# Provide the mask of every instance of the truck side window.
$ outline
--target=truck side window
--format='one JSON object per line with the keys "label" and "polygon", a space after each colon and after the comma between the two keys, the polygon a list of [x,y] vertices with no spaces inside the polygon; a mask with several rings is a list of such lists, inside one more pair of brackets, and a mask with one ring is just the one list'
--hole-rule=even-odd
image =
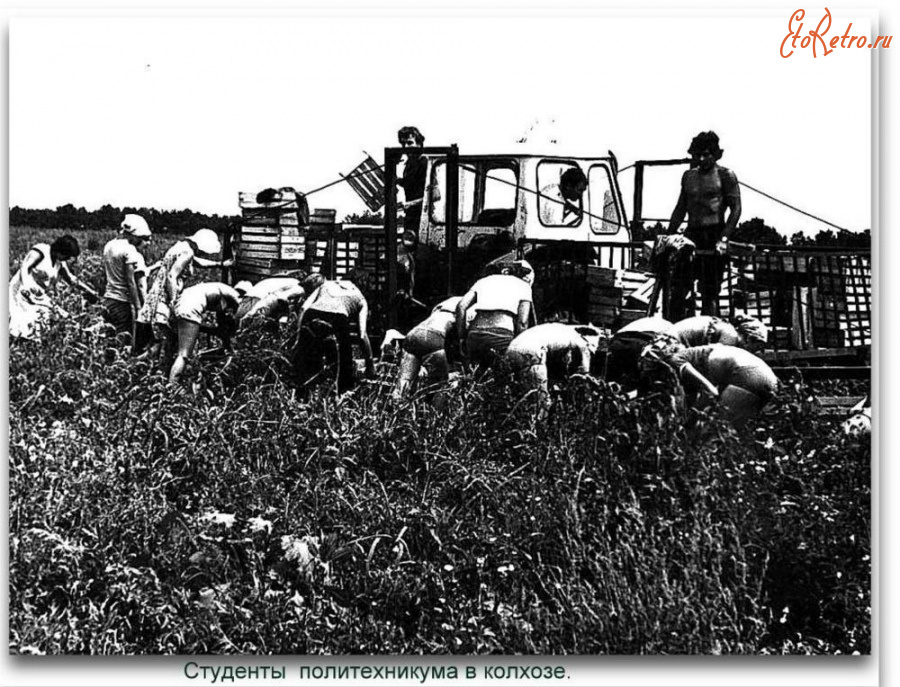
{"label": "truck side window", "polygon": [[540,194],[538,198],[538,213],[541,223],[546,226],[568,227],[581,226],[586,199],[584,197],[567,199],[563,197],[561,186],[563,175],[570,170],[577,170],[578,166],[574,163],[562,161],[541,161],[537,167],[537,189]]}
{"label": "truck side window", "polygon": [[590,168],[588,178],[588,197],[591,216],[590,225],[593,232],[603,234],[614,234],[619,231],[622,221],[613,195],[609,169],[604,165],[595,165]]}

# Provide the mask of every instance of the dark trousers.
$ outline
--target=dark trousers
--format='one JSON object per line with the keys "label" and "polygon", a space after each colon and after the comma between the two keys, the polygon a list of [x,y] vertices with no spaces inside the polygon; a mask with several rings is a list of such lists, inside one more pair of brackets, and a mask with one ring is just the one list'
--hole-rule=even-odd
{"label": "dark trousers", "polygon": [[131,334],[133,326],[133,312],[131,303],[116,300],[109,298],[105,298],[102,311],[102,315],[105,321],[115,327],[117,333],[126,333]]}
{"label": "dark trousers", "polygon": [[350,333],[350,322],[348,317],[339,313],[323,312],[311,309],[306,313],[304,325],[299,330],[293,357],[294,372],[298,385],[303,386],[324,375],[331,378],[336,368],[337,388],[340,393],[353,387],[355,380],[355,370]]}
{"label": "dark trousers", "polygon": [[690,267],[677,269],[671,278],[670,319],[677,321],[694,315],[693,303],[687,297],[693,293],[695,281],[701,300],[701,314],[715,316],[719,315],[719,296],[723,277],[727,264],[727,256],[715,254],[716,245],[723,235],[723,225],[698,229],[689,227],[685,232],[686,237],[695,243],[697,251],[703,251],[704,254],[695,253]]}

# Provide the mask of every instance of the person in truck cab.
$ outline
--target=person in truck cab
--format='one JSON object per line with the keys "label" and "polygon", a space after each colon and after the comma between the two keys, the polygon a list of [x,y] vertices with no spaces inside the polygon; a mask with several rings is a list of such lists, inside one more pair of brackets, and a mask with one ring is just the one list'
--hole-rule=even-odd
{"label": "person in truck cab", "polygon": [[500,268],[500,273],[487,276],[477,281],[462,298],[456,308],[456,324],[462,358],[471,366],[491,365],[498,356],[502,356],[515,336],[534,324],[532,288],[535,273],[529,264],[523,260],[509,263]]}
{"label": "person in truck cab", "polygon": [[[695,136],[688,150],[692,158],[691,168],[682,175],[680,194],[668,226],[668,234],[682,233],[695,244],[697,251],[704,251],[694,255],[692,275],[672,281],[672,317],[676,320],[695,313],[686,311],[686,295],[692,290],[693,280],[697,281],[702,302],[702,314],[714,316],[719,315],[719,296],[729,248],[729,238],[735,230],[741,215],[741,194],[735,173],[716,164],[723,154],[717,134],[709,130]],[[680,227],[686,215],[688,220],[686,230]]]}
{"label": "person in truck cab", "polygon": [[541,189],[539,201],[541,220],[543,224],[554,226],[571,226],[579,224],[583,215],[583,196],[587,188],[587,179],[581,168],[573,167],[568,169],[561,175],[559,184],[552,184]]}

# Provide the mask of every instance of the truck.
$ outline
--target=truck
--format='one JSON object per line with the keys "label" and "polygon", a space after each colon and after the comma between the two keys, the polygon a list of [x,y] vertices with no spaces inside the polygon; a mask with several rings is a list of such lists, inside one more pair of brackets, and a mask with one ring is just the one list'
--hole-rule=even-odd
{"label": "truck", "polygon": [[[661,313],[662,301],[656,297],[657,277],[649,267],[653,243],[641,240],[644,170],[657,165],[689,165],[690,159],[636,161],[632,220],[628,221],[618,178],[620,171],[615,155],[569,156],[526,153],[461,155],[457,146],[417,148],[425,160],[427,185],[418,215],[414,301],[426,307],[447,296],[464,292],[492,261],[512,257],[529,260],[535,270],[534,298],[538,319],[589,323],[613,329],[642,316]],[[741,310],[767,323],[772,334],[765,356],[776,365],[813,365],[818,360],[833,366],[859,368],[855,374],[864,374],[871,343],[871,256],[868,250],[734,245],[719,297],[724,317]],[[380,227],[336,223],[333,211],[304,211],[307,200],[300,194],[260,203],[252,194],[241,194],[242,222],[226,243],[235,256],[238,278],[258,278],[297,271],[318,271],[331,278],[359,273],[372,310],[372,329],[376,334],[398,326],[398,259],[403,223],[398,214],[397,171],[408,149],[385,148],[383,170],[370,164],[364,184],[383,195],[384,223]],[[553,210],[562,174],[577,167],[588,182],[575,216],[561,221]]]}

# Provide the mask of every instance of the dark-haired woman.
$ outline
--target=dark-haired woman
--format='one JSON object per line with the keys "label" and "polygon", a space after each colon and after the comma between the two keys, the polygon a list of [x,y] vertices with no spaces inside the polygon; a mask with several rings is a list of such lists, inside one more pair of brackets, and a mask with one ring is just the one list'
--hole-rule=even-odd
{"label": "dark-haired woman", "polygon": [[38,243],[26,254],[19,269],[9,283],[9,326],[10,336],[39,341],[52,313],[67,314],[57,305],[53,304],[48,291],[60,277],[96,301],[98,295],[93,289],[70,272],[67,262],[77,258],[81,250],[76,239],[69,235],[65,235],[50,243]]}

